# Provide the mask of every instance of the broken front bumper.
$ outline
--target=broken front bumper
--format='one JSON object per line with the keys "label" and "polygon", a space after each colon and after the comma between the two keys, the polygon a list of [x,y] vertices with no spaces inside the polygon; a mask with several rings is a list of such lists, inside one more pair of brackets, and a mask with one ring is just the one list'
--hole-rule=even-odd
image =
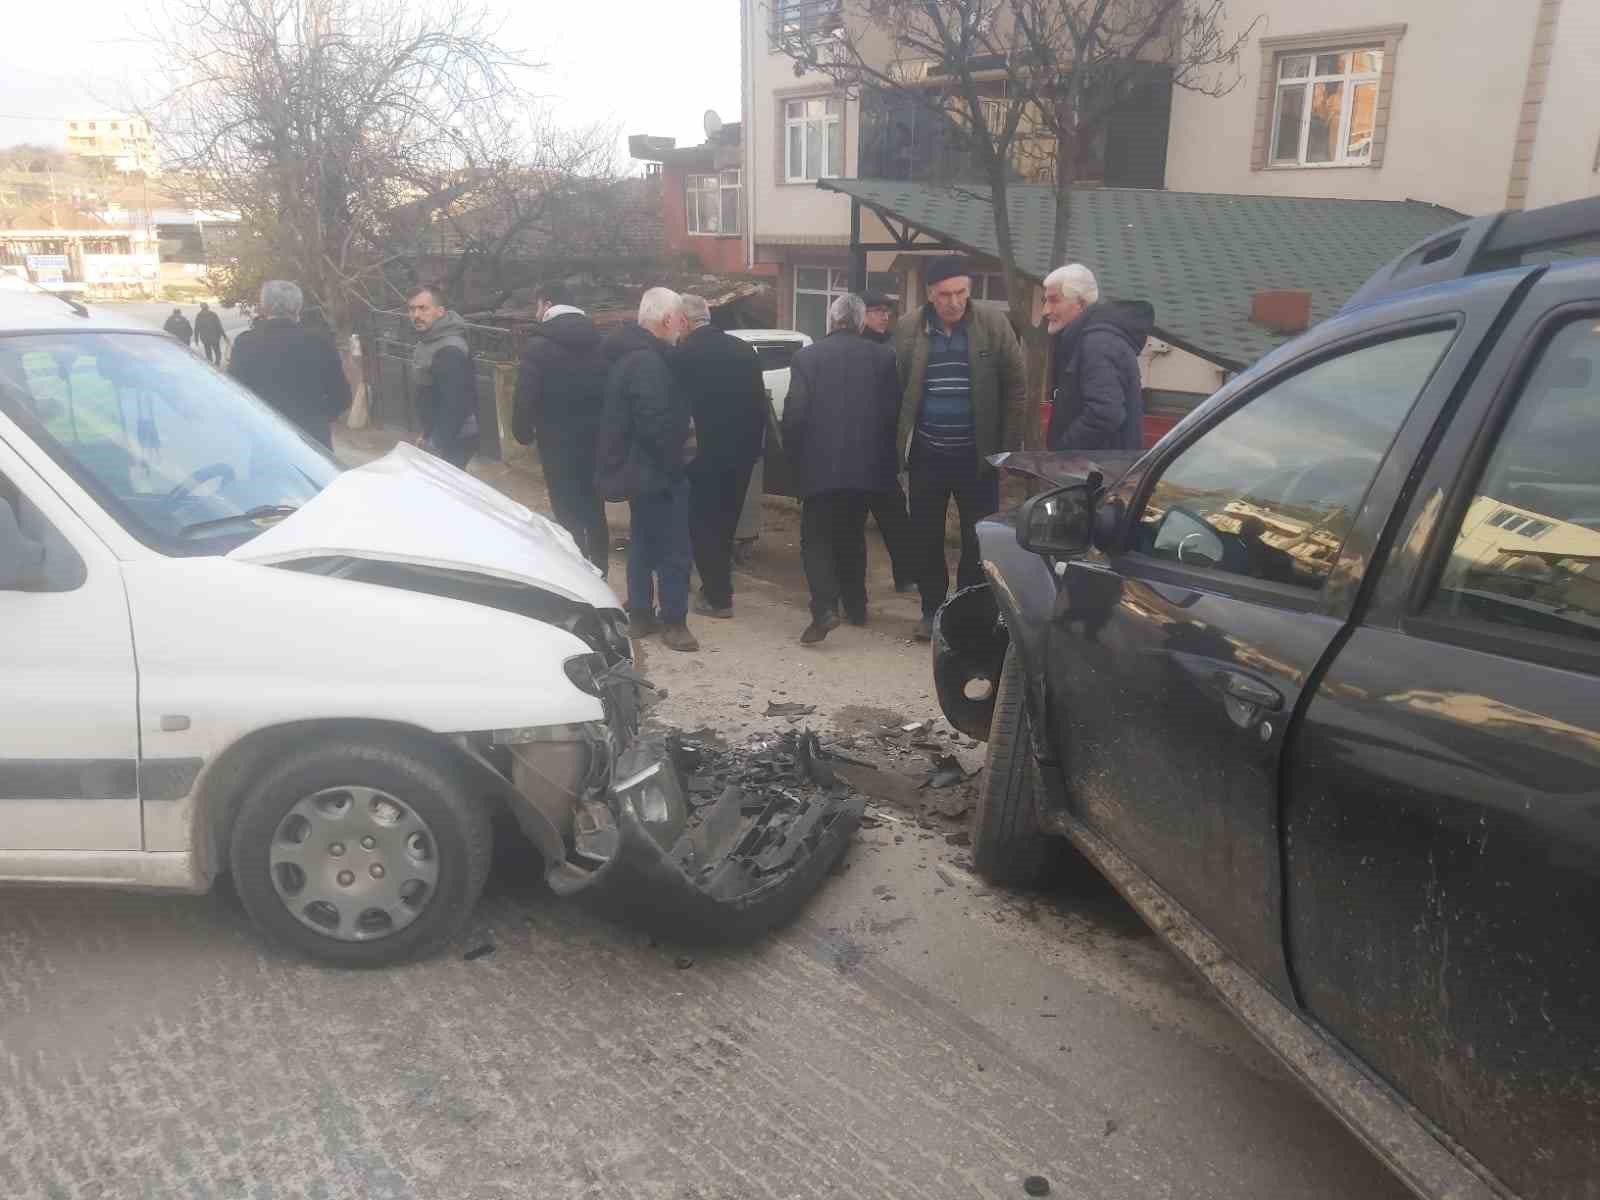
{"label": "broken front bumper", "polygon": [[933,671],[938,700],[946,717],[954,728],[980,741],[988,741],[998,685],[1010,639],[989,584],[985,583],[957,591],[939,610],[933,622]]}

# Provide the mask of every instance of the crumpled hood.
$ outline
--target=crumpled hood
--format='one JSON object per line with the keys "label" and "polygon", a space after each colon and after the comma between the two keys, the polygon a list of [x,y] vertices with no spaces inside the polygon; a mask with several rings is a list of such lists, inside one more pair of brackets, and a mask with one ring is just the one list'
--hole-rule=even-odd
{"label": "crumpled hood", "polygon": [[597,570],[582,557],[569,533],[552,521],[503,496],[489,486],[410,444],[401,443],[380,459],[344,473],[291,516],[229,553],[228,558],[269,565],[315,558],[345,557],[462,571],[528,584],[601,610],[623,607]]}
{"label": "crumpled hood", "polygon": [[1154,326],[1154,308],[1148,301],[1101,301],[1090,307],[1079,321],[1065,331],[1080,338],[1091,332],[1110,332],[1119,335],[1131,345],[1136,353],[1141,352]]}

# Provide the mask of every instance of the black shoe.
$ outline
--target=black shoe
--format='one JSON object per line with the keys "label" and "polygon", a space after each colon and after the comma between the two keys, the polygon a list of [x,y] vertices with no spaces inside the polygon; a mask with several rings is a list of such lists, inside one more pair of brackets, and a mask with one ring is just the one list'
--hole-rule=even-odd
{"label": "black shoe", "polygon": [[840,623],[837,615],[830,611],[826,616],[819,618],[814,618],[812,622],[801,635],[800,640],[801,644],[810,645],[822,642],[830,631],[838,627]]}
{"label": "black shoe", "polygon": [[697,652],[700,648],[698,641],[687,628],[686,621],[663,625],[661,635],[662,644],[672,650],[682,652]]}
{"label": "black shoe", "polygon": [[912,637],[915,642],[931,642],[932,634],[932,618],[925,616],[915,624]]}
{"label": "black shoe", "polygon": [[630,637],[637,638],[642,638],[650,636],[658,632],[662,625],[654,612],[638,613],[629,612],[628,631]]}

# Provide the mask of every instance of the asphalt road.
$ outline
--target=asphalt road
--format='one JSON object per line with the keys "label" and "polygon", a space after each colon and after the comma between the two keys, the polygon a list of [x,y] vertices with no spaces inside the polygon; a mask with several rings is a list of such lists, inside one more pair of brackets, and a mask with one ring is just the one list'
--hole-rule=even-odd
{"label": "asphalt road", "polygon": [[[130,317],[159,329],[171,314],[174,307],[179,308],[192,324],[199,309],[199,303],[174,304],[169,302],[143,301],[103,301],[93,304],[94,310]],[[237,308],[227,309],[212,305],[222,320],[225,335],[231,339],[239,332],[248,327],[249,321]]]}

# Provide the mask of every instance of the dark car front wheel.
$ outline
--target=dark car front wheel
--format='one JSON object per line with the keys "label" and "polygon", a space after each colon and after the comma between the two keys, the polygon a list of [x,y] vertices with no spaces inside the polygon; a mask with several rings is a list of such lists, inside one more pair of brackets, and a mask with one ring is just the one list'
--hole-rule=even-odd
{"label": "dark car front wheel", "polygon": [[1040,832],[1036,799],[1038,776],[1031,749],[1031,715],[1026,700],[1026,684],[1023,664],[1014,644],[1007,648],[995,700],[984,773],[976,805],[973,837],[974,863],[979,874],[995,882],[1025,887],[1040,882],[1066,849],[1061,837]]}
{"label": "dark car front wheel", "polygon": [[489,865],[492,836],[488,816],[447,761],[396,739],[333,739],[309,746],[273,765],[245,797],[232,829],[230,862],[236,890],[250,915],[278,940],[312,956],[345,965],[381,965],[426,955],[445,944],[465,922],[483,887]]}

